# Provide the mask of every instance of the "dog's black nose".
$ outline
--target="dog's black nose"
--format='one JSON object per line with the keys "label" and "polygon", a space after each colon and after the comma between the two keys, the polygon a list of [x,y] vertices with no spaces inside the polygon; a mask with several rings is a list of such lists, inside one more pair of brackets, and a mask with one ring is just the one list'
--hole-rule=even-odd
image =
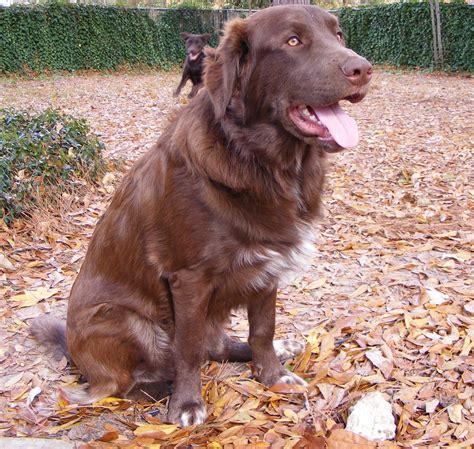
{"label": "dog's black nose", "polygon": [[341,68],[343,73],[349,81],[353,84],[357,86],[362,86],[368,83],[372,76],[372,64],[362,57],[358,56],[353,56],[347,60]]}

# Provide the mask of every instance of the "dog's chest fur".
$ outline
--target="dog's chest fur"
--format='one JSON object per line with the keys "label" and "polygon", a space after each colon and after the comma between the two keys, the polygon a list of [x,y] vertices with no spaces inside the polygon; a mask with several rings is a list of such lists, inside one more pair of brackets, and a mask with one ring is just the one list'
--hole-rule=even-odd
{"label": "dog's chest fur", "polygon": [[309,264],[315,251],[313,243],[313,236],[310,224],[306,224],[298,227],[297,241],[293,244],[262,244],[258,245],[241,247],[235,252],[232,265],[232,270],[247,270],[248,276],[245,289],[260,290],[272,284],[277,280],[282,283],[289,282],[295,276],[295,272],[300,271]]}

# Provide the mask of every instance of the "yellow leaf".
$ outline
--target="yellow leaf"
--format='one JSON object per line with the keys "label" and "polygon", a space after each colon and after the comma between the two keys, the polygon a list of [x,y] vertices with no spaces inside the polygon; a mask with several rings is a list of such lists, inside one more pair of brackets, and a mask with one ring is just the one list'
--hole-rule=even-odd
{"label": "yellow leaf", "polygon": [[40,288],[34,291],[27,291],[23,294],[16,295],[11,298],[11,300],[19,303],[19,307],[26,307],[31,306],[36,304],[42,300],[48,299],[60,291],[57,289],[52,289],[50,290],[41,286]]}
{"label": "yellow leaf", "polygon": [[95,406],[108,405],[108,404],[120,402],[127,401],[126,399],[113,397],[106,397],[94,403],[93,406]]}
{"label": "yellow leaf", "polygon": [[289,409],[284,409],[283,414],[293,422],[296,424],[298,423],[299,419],[297,415],[293,410]]}
{"label": "yellow leaf", "polygon": [[355,290],[355,291],[348,295],[350,299],[351,298],[355,298],[366,292],[369,288],[369,286],[367,285],[362,285]]}
{"label": "yellow leaf", "polygon": [[453,423],[457,423],[458,424],[462,422],[462,414],[463,408],[461,404],[454,404],[456,405],[452,405],[448,406],[447,410],[448,412],[449,418]]}
{"label": "yellow leaf", "polygon": [[222,445],[220,443],[216,442],[212,442],[207,444],[207,449],[222,449]]}
{"label": "yellow leaf", "polygon": [[169,435],[175,431],[178,427],[178,425],[170,424],[161,424],[157,425],[153,424],[149,424],[141,426],[134,430],[134,434],[137,436],[146,436],[150,434],[161,433],[166,434],[164,435]]}
{"label": "yellow leaf", "polygon": [[322,287],[326,282],[326,277],[325,279],[324,277],[312,282],[306,286],[305,285],[304,290],[313,290]]}
{"label": "yellow leaf", "polygon": [[317,359],[319,361],[326,359],[329,355],[331,355],[333,350],[335,346],[335,340],[333,335],[329,333],[327,333],[321,337],[321,346],[319,355]]}

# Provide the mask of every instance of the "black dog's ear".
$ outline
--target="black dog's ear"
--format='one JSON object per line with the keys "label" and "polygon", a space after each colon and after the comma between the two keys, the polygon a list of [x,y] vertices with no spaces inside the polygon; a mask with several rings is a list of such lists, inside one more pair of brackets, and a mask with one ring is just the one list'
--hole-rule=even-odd
{"label": "black dog's ear", "polygon": [[181,32],[180,35],[182,39],[186,41],[189,38],[190,34],[191,33],[185,32]]}
{"label": "black dog's ear", "polygon": [[202,37],[204,41],[205,42],[207,43],[211,37],[211,34],[207,33],[205,34],[203,34]]}
{"label": "black dog's ear", "polygon": [[216,120],[222,119],[230,102],[238,81],[242,76],[246,66],[246,59],[249,49],[248,45],[247,22],[243,19],[237,18],[227,23],[225,28],[224,35],[218,47],[214,53],[210,52],[207,53],[205,75],[205,83],[211,98],[215,111]]}

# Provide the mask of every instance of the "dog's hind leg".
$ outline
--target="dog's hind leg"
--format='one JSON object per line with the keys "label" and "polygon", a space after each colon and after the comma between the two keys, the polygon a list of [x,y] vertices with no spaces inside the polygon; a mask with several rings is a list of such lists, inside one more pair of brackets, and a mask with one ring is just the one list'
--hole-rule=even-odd
{"label": "dog's hind leg", "polygon": [[122,342],[115,336],[106,336],[97,334],[84,339],[73,339],[72,350],[73,361],[87,380],[89,384],[76,388],[69,388],[64,390],[65,395],[70,402],[80,404],[90,404],[108,396],[124,397],[133,388],[135,381],[133,374],[134,367],[137,363],[137,351],[132,345]]}

